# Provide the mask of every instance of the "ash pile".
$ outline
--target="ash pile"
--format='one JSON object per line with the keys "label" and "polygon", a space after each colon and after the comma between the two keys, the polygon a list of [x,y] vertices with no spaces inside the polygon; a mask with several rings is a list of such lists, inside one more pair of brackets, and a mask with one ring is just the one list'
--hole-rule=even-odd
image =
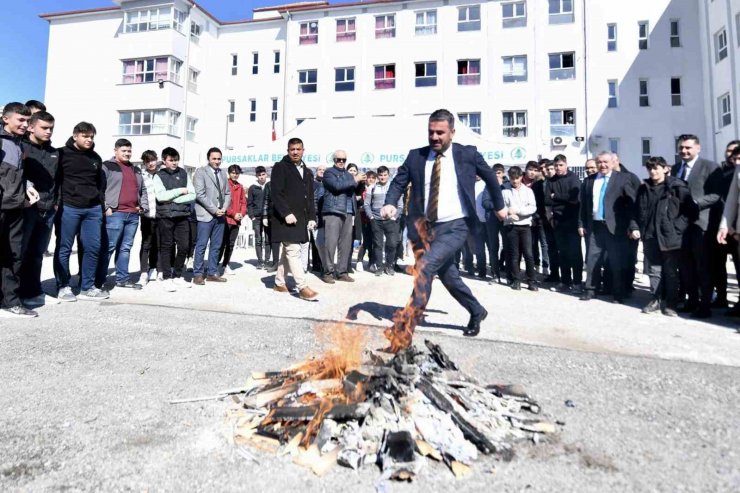
{"label": "ash pile", "polygon": [[381,470],[380,482],[388,479],[413,480],[430,460],[445,464],[456,477],[468,475],[479,455],[494,455],[504,460],[512,460],[515,443],[529,440],[538,443],[548,434],[557,433],[556,425],[540,417],[540,406],[518,385],[484,384],[462,373],[438,345],[426,340],[424,350],[412,346],[396,354],[362,350],[358,341],[348,341],[345,334],[343,343],[328,351],[322,356],[277,372],[253,373],[241,393],[233,395],[234,402],[227,413],[232,439],[238,453],[248,459],[260,462],[253,450],[290,456],[296,464],[307,467],[320,476],[338,465],[354,469],[376,465]]}

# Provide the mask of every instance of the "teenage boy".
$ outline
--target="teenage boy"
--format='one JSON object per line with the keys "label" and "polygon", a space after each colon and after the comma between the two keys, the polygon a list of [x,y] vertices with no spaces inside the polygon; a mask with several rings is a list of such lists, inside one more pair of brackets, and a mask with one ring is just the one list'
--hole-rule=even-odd
{"label": "teenage boy", "polygon": [[[197,169],[194,175],[193,184],[196,195],[195,209],[197,218],[197,235],[194,259],[193,277],[193,284],[204,285],[206,280],[213,282],[227,282],[219,273],[218,266],[219,254],[224,237],[224,231],[226,227],[226,214],[231,202],[231,194],[227,176],[220,168],[222,160],[222,152],[215,147],[208,150],[207,154],[208,164]],[[205,263],[205,250],[210,243],[207,267]]]}
{"label": "teenage boy", "polygon": [[55,274],[58,291],[57,297],[60,301],[73,302],[77,300],[70,286],[70,275],[69,261],[75,237],[79,235],[78,249],[83,250],[80,274],[80,299],[95,300],[107,299],[110,293],[95,286],[96,273],[100,252],[103,209],[104,184],[102,174],[102,159],[94,150],[95,126],[87,122],[81,122],[74,127],[73,136],[69,138],[64,147],[59,149],[59,173],[61,200],[61,212],[57,216],[57,246],[54,258]]}
{"label": "teenage boy", "polygon": [[662,157],[650,157],[645,163],[649,176],[639,188],[636,201],[637,219],[639,230],[632,233],[632,239],[642,239],[644,252],[653,299],[642,309],[642,313],[653,313],[659,311],[668,316],[677,316],[676,310],[679,299],[679,269],[683,236],[689,224],[689,216],[693,206],[689,188],[683,180],[669,175],[670,167]]}
{"label": "teenage boy", "polygon": [[[389,169],[385,166],[380,166],[377,171],[377,182],[367,190],[364,205],[365,214],[370,218],[374,245],[373,250],[374,255],[371,259],[371,271],[374,270],[377,277],[385,274],[391,276],[395,274],[394,267],[397,246],[399,239],[399,225],[396,217],[383,218],[380,213],[385,202],[385,198],[390,186],[389,175]],[[401,209],[403,205],[403,198],[401,197],[396,205],[397,209]]]}
{"label": "teenage boy", "polygon": [[515,290],[520,290],[520,254],[524,257],[529,291],[538,291],[532,248],[532,236],[531,232],[532,218],[537,213],[537,206],[534,194],[531,189],[522,184],[522,169],[514,165],[508,172],[511,187],[502,191],[504,202],[507,209],[507,215],[503,223],[504,238],[508,255],[507,264],[512,282],[511,287]]}
{"label": "teenage boy", "polygon": [[[157,203],[157,224],[160,241],[160,262],[162,270],[165,291],[173,292],[180,288],[190,288],[191,284],[182,279],[182,275],[189,246],[189,239],[190,235],[188,218],[190,214],[191,205],[195,200],[195,191],[186,171],[179,167],[180,154],[173,147],[167,147],[162,152],[163,166],[154,178],[154,186]],[[175,246],[177,251],[174,260],[174,271],[173,273],[172,257]]]}
{"label": "teenage boy", "polygon": [[156,281],[158,276],[159,262],[159,237],[157,229],[156,206],[156,194],[154,188],[154,179],[160,166],[156,152],[147,149],[141,156],[143,170],[142,175],[144,189],[147,196],[148,208],[141,217],[141,235],[140,266],[141,275],[138,283],[143,286],[150,281]]}
{"label": "teenage boy", "polygon": [[44,255],[49,245],[56,213],[58,191],[56,186],[58,170],[59,154],[51,144],[55,121],[52,115],[44,111],[39,111],[30,116],[27,138],[23,145],[26,155],[23,165],[27,182],[32,183],[39,196],[38,202],[24,209],[22,250],[23,254],[20,276],[20,287],[19,294],[25,305],[34,306],[59,302],[54,298],[44,295],[41,284],[41,272]]}
{"label": "teenage boy", "polygon": [[264,212],[265,188],[267,181],[267,175],[265,166],[256,166],[255,173],[257,182],[251,185],[248,190],[247,207],[247,214],[252,221],[258,265],[257,269],[265,269],[265,262],[269,262],[271,248],[266,226],[263,224]]}
{"label": "teenage boy", "polygon": [[32,115],[38,112],[46,112],[47,108],[45,104],[40,101],[34,99],[26,101],[25,105],[30,111]]}
{"label": "teenage boy", "polygon": [[139,222],[139,215],[147,211],[149,207],[147,194],[144,187],[141,169],[131,164],[132,146],[130,141],[122,138],[115,141],[113,158],[103,163],[103,177],[105,186],[104,221],[103,238],[101,242],[101,251],[96,279],[96,284],[101,288],[105,282],[111,257],[115,254],[116,287],[125,288],[141,289],[141,285],[131,281],[129,271],[130,252],[133,245]]}
{"label": "teenage boy", "polygon": [[17,317],[36,317],[38,313],[23,306],[19,295],[23,232],[24,206],[27,201],[36,203],[39,197],[37,192],[30,187],[27,194],[23,163],[24,147],[22,140],[28,128],[28,122],[31,112],[24,104],[13,102],[5,105],[2,115],[3,126],[0,131],[0,290],[2,297],[2,308],[5,312]]}

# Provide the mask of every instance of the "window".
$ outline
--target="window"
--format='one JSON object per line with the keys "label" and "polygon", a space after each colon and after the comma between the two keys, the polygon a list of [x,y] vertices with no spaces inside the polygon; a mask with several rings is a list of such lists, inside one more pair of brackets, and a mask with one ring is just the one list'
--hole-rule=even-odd
{"label": "window", "polygon": [[524,27],[527,25],[526,8],[526,1],[517,1],[519,2],[505,3],[502,4],[502,27],[505,28]]}
{"label": "window", "polygon": [[671,102],[672,106],[682,106],[681,89],[681,79],[677,77],[673,77],[675,78],[671,78]]}
{"label": "window", "polygon": [[345,19],[337,19],[336,24],[336,42],[355,41],[356,37],[356,23],[355,18],[349,18]]}
{"label": "window", "polygon": [[641,140],[641,148],[642,164],[644,165],[651,156],[651,138],[642,137]]}
{"label": "window", "polygon": [[649,25],[648,21],[639,21],[638,24],[638,48],[641,50],[648,50]]}
{"label": "window", "polygon": [[715,34],[715,56],[716,62],[720,61],[727,57],[728,52],[727,45],[727,35],[724,26],[719,32]]}
{"label": "window", "polygon": [[271,98],[271,121],[277,121],[278,117],[278,98]]}
{"label": "window", "polygon": [[202,31],[202,26],[193,21],[191,21],[191,41],[192,41],[197,44],[199,43],[199,39]]}
{"label": "window", "polygon": [[674,152],[675,150],[674,159],[674,163],[679,163],[683,160],[682,159],[679,154],[678,148],[680,137],[681,136],[675,137],[674,138]]}
{"label": "window", "polygon": [[608,86],[608,108],[618,108],[618,84],[617,80],[607,80]]}
{"label": "window", "polygon": [[258,74],[259,62],[259,56],[258,52],[253,52],[252,55],[253,60],[252,61],[252,72],[253,76]]}
{"label": "window", "polygon": [[273,72],[276,73],[280,73],[280,51],[274,51],[274,63]]}
{"label": "window", "polygon": [[475,112],[473,113],[458,113],[458,117],[462,123],[475,132],[479,134],[481,133],[481,112]]}
{"label": "window", "polygon": [[387,65],[377,65],[374,67],[375,89],[386,89],[395,88],[395,64],[389,64]]}
{"label": "window", "polygon": [[617,24],[607,24],[607,52],[617,52]]}
{"label": "window", "polygon": [[609,138],[608,141],[608,147],[610,152],[617,154],[619,153],[620,143],[620,142],[619,138]]}
{"label": "window", "polygon": [[415,65],[415,87],[429,87],[437,85],[437,66],[436,62],[417,62]]}
{"label": "window", "polygon": [[152,82],[167,81],[179,83],[180,73],[182,62],[172,57],[158,57],[156,58],[150,58],[134,60],[127,60],[123,61],[123,84],[134,84]]}
{"label": "window", "polygon": [[736,22],[736,31],[738,39],[737,40],[738,45],[740,46],[740,13],[738,13],[735,18]]}
{"label": "window", "polygon": [[335,68],[335,91],[338,92],[350,91],[354,91],[355,87],[355,67],[342,67],[340,68]]}
{"label": "window", "polygon": [[550,110],[550,135],[553,137],[557,136],[566,137],[575,137],[575,110]]}
{"label": "window", "polygon": [[503,136],[508,137],[527,137],[527,115],[526,111],[505,111],[502,113],[503,117]]}
{"label": "window", "polygon": [[718,98],[719,127],[724,127],[731,124],[732,119],[731,114],[730,97],[729,93],[728,93]]}
{"label": "window", "polygon": [[481,31],[480,8],[479,4],[474,6],[470,6],[458,7],[458,32],[471,31]]}
{"label": "window", "polygon": [[415,35],[429,35],[437,33],[437,14],[436,10],[431,10],[425,11],[416,12],[416,20]]}
{"label": "window", "polygon": [[119,135],[140,135],[163,134],[177,135],[177,126],[180,113],[170,110],[136,110],[132,111],[119,111]]}
{"label": "window", "polygon": [[480,60],[457,60],[457,73],[458,85],[480,85]]}
{"label": "window", "polygon": [[521,55],[519,56],[515,56],[503,57],[503,82],[527,82],[527,55]]}
{"label": "window", "polygon": [[549,23],[554,24],[573,23],[574,21],[573,0],[548,0],[549,6]]}
{"label": "window", "polygon": [[384,38],[395,38],[395,15],[391,14],[387,15],[381,15],[375,16],[375,39]]}
{"label": "window", "polygon": [[124,21],[124,32],[128,33],[167,29],[174,27],[181,31],[181,26],[178,26],[175,21],[182,19],[182,12],[175,10],[175,14],[174,19],[172,14],[173,10],[171,6],[132,11],[125,12]]}
{"label": "window", "polygon": [[303,70],[298,72],[299,76],[298,93],[317,93],[317,70],[313,69],[314,70]]}
{"label": "window", "polygon": [[679,21],[674,19],[670,21],[670,47],[681,47],[680,40],[680,32]]}
{"label": "window", "polygon": [[574,52],[570,52],[568,53],[557,53],[549,54],[549,62],[550,80],[556,80],[575,79]]}
{"label": "window", "polygon": [[228,101],[229,105],[228,120],[229,123],[234,123],[235,119],[235,102],[234,100],[230,100]]}
{"label": "window", "polygon": [[299,45],[318,44],[318,21],[311,21],[309,22],[304,22],[300,24]]}
{"label": "window", "polygon": [[187,17],[186,13],[177,9],[174,9],[173,26],[178,32],[183,33],[183,27],[185,24]]}
{"label": "window", "polygon": [[250,104],[249,121],[251,122],[255,122],[256,120],[256,116],[257,104],[256,99],[250,99]]}
{"label": "window", "polygon": [[198,87],[198,83],[199,71],[192,68],[189,69],[188,86],[188,90],[192,92],[197,93]]}
{"label": "window", "polygon": [[238,72],[238,55],[236,54],[232,54],[232,63],[231,74],[232,76],[236,76]]}
{"label": "window", "polygon": [[186,140],[191,141],[195,141],[195,131],[198,119],[188,116],[186,119]]}
{"label": "window", "polygon": [[649,107],[648,83],[648,79],[639,79],[639,107]]}

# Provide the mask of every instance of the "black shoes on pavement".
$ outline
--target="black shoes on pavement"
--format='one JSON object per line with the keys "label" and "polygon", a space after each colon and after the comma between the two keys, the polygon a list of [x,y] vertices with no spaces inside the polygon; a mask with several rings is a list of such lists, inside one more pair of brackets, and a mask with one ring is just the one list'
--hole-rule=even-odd
{"label": "black shoes on pavement", "polygon": [[481,322],[487,318],[488,314],[487,310],[483,309],[483,311],[479,315],[475,316],[471,316],[470,320],[466,328],[463,332],[463,335],[467,337],[473,337],[477,336],[480,332],[480,326]]}

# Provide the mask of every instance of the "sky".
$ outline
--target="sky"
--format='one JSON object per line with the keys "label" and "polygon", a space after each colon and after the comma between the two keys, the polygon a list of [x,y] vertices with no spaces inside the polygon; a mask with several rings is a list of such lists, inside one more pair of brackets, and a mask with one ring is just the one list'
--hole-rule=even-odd
{"label": "sky", "polygon": [[[11,101],[25,102],[30,99],[43,100],[45,84],[46,61],[48,40],[48,22],[40,18],[38,14],[65,11],[114,6],[112,0],[2,0],[2,15],[5,27],[0,29],[0,46],[4,46],[0,53],[0,66],[2,70],[0,77],[0,106]],[[252,9],[265,6],[292,3],[288,0],[197,0],[197,3],[222,21],[248,19],[252,17]]]}

